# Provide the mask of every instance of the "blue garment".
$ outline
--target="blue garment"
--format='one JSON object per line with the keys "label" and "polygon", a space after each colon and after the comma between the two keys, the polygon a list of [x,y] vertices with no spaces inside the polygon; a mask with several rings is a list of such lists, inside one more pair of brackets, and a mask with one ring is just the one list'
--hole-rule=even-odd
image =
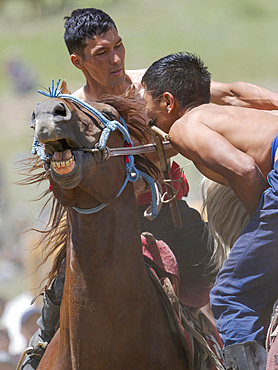
{"label": "blue garment", "polygon": [[211,292],[211,304],[217,328],[225,346],[252,340],[264,340],[265,332],[269,322],[273,305],[278,296],[278,160],[268,176],[270,187],[263,193],[261,207],[256,210],[249,223],[233,247],[218,276],[214,287]]}
{"label": "blue garment", "polygon": [[271,169],[275,168],[274,167],[274,161],[276,152],[278,148],[278,134],[277,134],[272,143],[271,152]]}

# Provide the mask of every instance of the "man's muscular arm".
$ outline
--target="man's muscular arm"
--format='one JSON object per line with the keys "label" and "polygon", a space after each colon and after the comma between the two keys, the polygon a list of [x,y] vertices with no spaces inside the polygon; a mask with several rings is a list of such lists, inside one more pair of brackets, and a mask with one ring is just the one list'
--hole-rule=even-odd
{"label": "man's muscular arm", "polygon": [[264,110],[278,110],[278,93],[272,91],[256,85],[250,83],[244,82],[224,83],[212,81],[211,84],[211,102],[216,104],[223,105],[231,105],[252,108]]}
{"label": "man's muscular arm", "polygon": [[237,149],[221,135],[207,127],[206,125],[194,122],[194,125],[183,125],[182,119],[174,123],[170,130],[171,140],[172,145],[183,155],[193,162],[198,169],[206,176],[215,181],[229,185],[246,208],[251,216],[259,204],[263,192],[267,187],[266,180],[258,167],[252,157]]}

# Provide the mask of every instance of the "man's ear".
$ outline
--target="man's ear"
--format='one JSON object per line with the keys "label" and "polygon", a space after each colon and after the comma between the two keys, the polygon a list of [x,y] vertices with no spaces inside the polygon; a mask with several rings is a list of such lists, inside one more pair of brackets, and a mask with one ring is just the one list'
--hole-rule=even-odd
{"label": "man's ear", "polygon": [[70,59],[71,57],[71,61],[76,68],[81,69],[82,69],[83,65],[83,61],[82,57],[78,55],[73,53],[72,55],[71,53]]}
{"label": "man's ear", "polygon": [[165,92],[163,95],[163,99],[168,113],[171,113],[173,110],[176,104],[176,102],[174,96],[169,92]]}

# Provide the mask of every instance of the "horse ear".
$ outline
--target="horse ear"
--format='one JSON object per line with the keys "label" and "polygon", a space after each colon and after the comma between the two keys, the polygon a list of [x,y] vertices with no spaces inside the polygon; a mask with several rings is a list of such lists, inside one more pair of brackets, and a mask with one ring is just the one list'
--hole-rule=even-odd
{"label": "horse ear", "polygon": [[71,93],[68,89],[67,84],[65,79],[64,79],[61,84],[62,94],[71,94]]}

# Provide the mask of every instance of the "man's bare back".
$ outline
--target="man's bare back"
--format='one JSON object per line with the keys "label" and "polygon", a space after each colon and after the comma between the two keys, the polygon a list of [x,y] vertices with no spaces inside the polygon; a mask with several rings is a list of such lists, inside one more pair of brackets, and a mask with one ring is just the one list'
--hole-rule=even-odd
{"label": "man's bare back", "polygon": [[[271,166],[270,159],[271,155],[270,151],[273,140],[278,132],[278,117],[270,113],[254,109],[238,107],[222,106],[211,104],[205,104],[192,109],[175,122],[170,129],[171,141],[174,146],[178,146],[181,151],[187,158],[191,159],[203,174],[214,180],[213,175],[213,169],[209,163],[211,158],[217,158],[225,161],[226,156],[235,160],[239,159],[243,157],[239,151],[253,158],[265,178],[270,170]],[[219,180],[219,175],[217,174],[217,180]],[[227,183],[223,178],[222,182]],[[206,171],[209,167],[210,171]]]}
{"label": "man's bare back", "polygon": [[203,63],[198,56],[186,52],[169,55],[153,63],[148,69],[142,78],[142,83],[145,90],[144,97],[149,118],[155,118],[157,126],[170,134],[172,146],[181,154],[193,162],[200,172],[207,177],[217,182],[230,186],[251,215],[260,203],[261,196],[268,186],[266,177],[271,168],[271,149],[272,143],[278,131],[278,119],[276,115],[260,110],[241,107],[211,104],[211,90],[210,75]]}
{"label": "man's bare back", "polygon": [[255,199],[259,200],[262,193],[267,187],[266,177],[271,168],[271,148],[273,140],[278,132],[278,117],[269,113],[248,108],[219,106],[212,104],[204,104],[188,110],[177,120],[173,123],[169,131],[173,147],[183,155],[194,162],[195,166],[207,177],[215,181],[232,187],[236,194],[246,207],[251,214],[258,204]]}

